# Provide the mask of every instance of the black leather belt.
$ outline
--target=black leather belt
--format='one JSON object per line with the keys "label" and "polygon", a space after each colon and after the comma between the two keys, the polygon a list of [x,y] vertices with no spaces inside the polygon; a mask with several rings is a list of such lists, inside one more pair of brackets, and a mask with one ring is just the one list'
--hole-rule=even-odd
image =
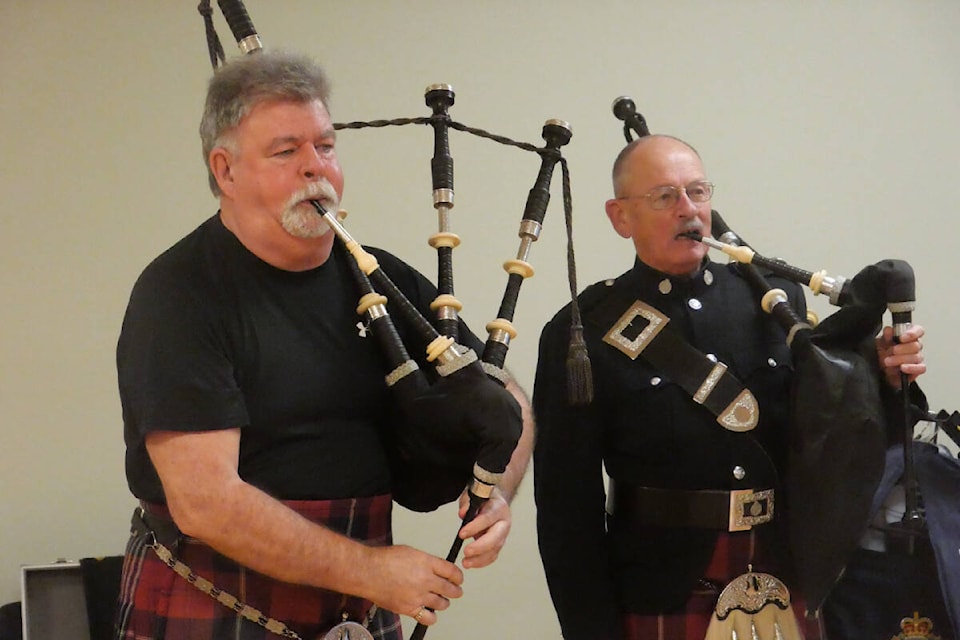
{"label": "black leather belt", "polygon": [[152,534],[155,541],[173,550],[177,547],[182,537],[181,533],[175,523],[170,517],[166,507],[141,501],[141,505],[134,512],[131,522],[132,529],[142,534]]}
{"label": "black leather belt", "polygon": [[772,521],[774,513],[774,489],[757,490],[749,489],[728,491],[714,490],[681,490],[653,488],[611,480],[607,498],[607,512],[626,527],[630,528],[653,525],[667,527],[688,527],[724,530],[732,532],[749,530],[754,526]]}

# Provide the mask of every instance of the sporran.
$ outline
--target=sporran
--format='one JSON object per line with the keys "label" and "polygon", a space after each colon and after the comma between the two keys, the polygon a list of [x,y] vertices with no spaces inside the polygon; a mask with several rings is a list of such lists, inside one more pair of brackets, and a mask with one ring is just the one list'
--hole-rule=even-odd
{"label": "sporran", "polygon": [[704,640],[802,640],[803,636],[790,604],[790,596],[787,587],[778,579],[770,574],[753,572],[751,565],[748,571],[732,580],[720,594]]}
{"label": "sporran", "polygon": [[365,627],[355,622],[347,621],[339,624],[332,628],[327,634],[323,636],[323,640],[374,640],[373,636]]}

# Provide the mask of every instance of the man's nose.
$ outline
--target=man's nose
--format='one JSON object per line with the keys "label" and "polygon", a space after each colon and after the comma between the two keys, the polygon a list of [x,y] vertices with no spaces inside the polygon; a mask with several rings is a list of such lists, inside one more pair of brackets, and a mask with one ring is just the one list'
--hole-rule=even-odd
{"label": "man's nose", "polygon": [[324,163],[317,149],[311,145],[307,145],[302,170],[304,176],[310,179],[314,179],[322,174]]}
{"label": "man's nose", "polygon": [[682,215],[696,215],[698,211],[697,203],[693,202],[688,195],[685,189],[679,191],[678,198],[678,202],[676,208],[677,212]]}

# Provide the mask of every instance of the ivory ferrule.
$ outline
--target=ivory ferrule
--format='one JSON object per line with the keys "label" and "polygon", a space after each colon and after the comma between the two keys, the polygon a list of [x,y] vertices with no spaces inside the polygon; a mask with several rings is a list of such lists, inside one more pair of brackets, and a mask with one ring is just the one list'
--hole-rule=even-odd
{"label": "ivory ferrule", "polygon": [[774,288],[765,293],[761,300],[761,307],[767,314],[772,313],[773,308],[779,303],[788,302],[788,297],[783,289]]}
{"label": "ivory ferrule", "polygon": [[460,238],[457,234],[450,232],[443,231],[432,235],[428,239],[429,245],[435,249],[441,247],[445,247],[456,248],[460,243]]}
{"label": "ivory ferrule", "polygon": [[455,342],[452,337],[442,335],[437,337],[426,347],[427,359],[430,362],[440,359],[441,362],[449,362],[460,355],[454,350],[450,351]]}
{"label": "ivory ferrule", "polygon": [[368,253],[355,241],[351,239],[346,243],[346,247],[354,257],[360,269],[368,276],[379,268],[379,264],[375,257]]}
{"label": "ivory ferrule", "polygon": [[820,294],[822,286],[826,280],[828,280],[825,269],[812,274],[808,284],[808,286],[813,294],[816,295]]}
{"label": "ivory ferrule", "polygon": [[430,306],[431,310],[436,311],[443,308],[450,308],[459,311],[463,308],[462,304],[455,296],[448,294],[440,294],[431,302]]}
{"label": "ivory ferrule", "polygon": [[808,284],[808,286],[814,295],[818,295],[822,293],[829,295],[835,287],[835,279],[827,275],[825,269],[812,274]]}
{"label": "ivory ferrule", "polygon": [[502,476],[502,473],[496,473],[486,470],[477,463],[475,463],[473,470],[473,475],[475,479],[490,485],[494,485],[498,484]]}
{"label": "ivory ferrule", "polygon": [[725,245],[723,251],[741,263],[748,264],[752,263],[755,255],[755,252],[749,248],[744,246]]}
{"label": "ivory ferrule", "polygon": [[786,343],[788,347],[791,347],[797,333],[801,330],[808,329],[812,329],[812,325],[808,323],[801,322],[793,325],[788,332],[786,339]]}
{"label": "ivory ferrule", "polygon": [[534,274],[534,268],[528,263],[519,259],[505,261],[502,268],[509,274],[514,274],[522,276],[524,279],[532,277]]}
{"label": "ivory ferrule", "polygon": [[475,463],[473,470],[474,479],[471,486],[471,493],[482,498],[489,498],[493,490],[500,481],[502,477],[503,473],[494,473],[482,468],[479,464]]}
{"label": "ivory ferrule", "polygon": [[[751,263],[755,254],[750,248],[743,246],[738,246],[719,241],[708,236],[701,236],[701,242],[712,248],[720,250],[728,255],[738,262],[747,264]],[[721,237],[727,237],[726,234]]]}
{"label": "ivory ferrule", "polygon": [[361,297],[356,311],[358,315],[370,314],[370,318],[374,319],[388,315],[385,306],[388,301],[386,297],[380,294],[374,293],[369,293]]}
{"label": "ivory ferrule", "polygon": [[489,338],[508,345],[511,339],[517,337],[517,332],[513,325],[509,320],[502,318],[497,318],[487,323],[486,328],[491,337]]}

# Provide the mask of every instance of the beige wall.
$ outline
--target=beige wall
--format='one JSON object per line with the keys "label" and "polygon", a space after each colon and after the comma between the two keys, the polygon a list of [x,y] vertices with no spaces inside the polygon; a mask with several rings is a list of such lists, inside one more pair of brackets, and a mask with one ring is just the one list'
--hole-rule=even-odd
{"label": "beige wall", "polygon": [[[956,409],[958,363],[956,256],[960,81],[960,5],[952,0],[855,2],[639,1],[340,2],[247,0],[247,8],[266,46],[302,49],[325,61],[336,84],[332,112],[337,121],[429,115],[422,94],[429,83],[452,83],[457,93],[451,115],[460,122],[540,145],[540,128],[548,117],[572,122],[574,137],[564,151],[571,169],[581,287],[629,267],[632,249],[609,229],[601,208],[609,190],[608,168],[624,139],[609,107],[616,95],[631,94],[654,131],[672,132],[696,144],[718,189],[713,204],[761,253],[781,256],[801,267],[852,276],[864,266],[890,256],[910,260],[918,276],[917,320],[928,328],[926,388],[933,407]],[[195,134],[209,63],[196,1],[0,0],[0,285],[0,603],[19,598],[19,565],[122,552],[132,500],[125,487],[113,351],[129,289],[145,263],[213,212]],[[451,143],[456,165],[457,292],[466,305],[465,315],[478,331],[495,314],[505,280],[498,264],[516,253],[518,219],[540,162],[529,154],[454,132]],[[435,230],[428,171],[433,137],[426,126],[342,132],[339,149],[347,177],[348,227],[361,242],[391,249],[432,275],[435,259],[424,238]],[[467,593],[432,632],[437,638],[534,637],[559,636],[537,556],[530,479],[517,499],[512,539],[495,567],[468,574]],[[539,328],[566,299],[563,220],[558,178],[553,201],[531,258],[538,274],[524,285],[508,366],[531,388]],[[399,515],[396,538],[444,556],[457,526],[455,514],[448,508],[430,516]],[[230,56],[238,52],[217,10],[218,29]]]}

